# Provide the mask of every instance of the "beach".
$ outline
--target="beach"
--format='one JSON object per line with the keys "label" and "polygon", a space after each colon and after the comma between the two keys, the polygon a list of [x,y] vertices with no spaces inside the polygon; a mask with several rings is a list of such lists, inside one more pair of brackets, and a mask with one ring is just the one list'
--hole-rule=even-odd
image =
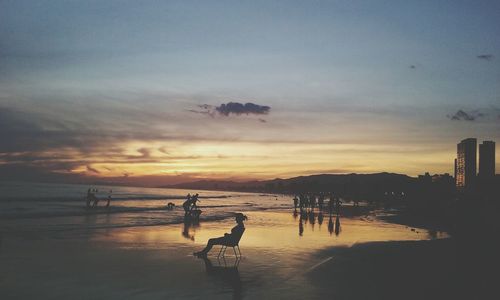
{"label": "beach", "polygon": [[[319,215],[317,211],[312,219],[300,221],[300,215],[295,214],[290,196],[208,192],[213,198],[202,198],[203,212],[199,224],[184,223],[179,205],[172,211],[161,210],[152,202],[166,199],[149,199],[155,195],[131,197],[134,204],[121,204],[133,210],[121,209],[109,213],[97,210],[91,213],[79,214],[73,205],[63,213],[54,215],[46,212],[29,213],[15,217],[11,213],[1,221],[0,265],[3,271],[0,276],[0,298],[5,299],[149,299],[196,299],[202,297],[210,299],[225,299],[318,298],[326,296],[335,296],[341,299],[363,299],[367,294],[360,293],[359,285],[366,284],[365,276],[387,276],[391,280],[392,273],[380,270],[393,258],[384,251],[396,245],[403,253],[411,253],[424,244],[439,247],[448,240],[446,233],[389,223],[378,218],[375,213],[357,216],[341,217],[339,234],[329,229],[329,214]],[[236,209],[247,215],[246,230],[240,243],[242,258],[237,260],[229,248],[224,259],[217,259],[218,246],[214,247],[207,259],[195,258],[192,253],[201,250],[209,238],[223,235],[235,225],[233,213]],[[378,295],[386,296],[390,288],[382,285]],[[447,273],[454,269],[446,268]]]}

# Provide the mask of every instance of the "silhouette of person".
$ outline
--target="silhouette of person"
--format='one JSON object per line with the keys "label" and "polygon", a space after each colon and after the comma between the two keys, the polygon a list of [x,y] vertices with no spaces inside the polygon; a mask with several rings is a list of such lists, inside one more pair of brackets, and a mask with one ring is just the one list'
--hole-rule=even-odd
{"label": "silhouette of person", "polygon": [[184,203],[183,204],[183,208],[185,212],[185,216],[186,215],[189,213],[191,204],[191,200],[192,198],[190,194],[188,193],[186,197],[186,199]]}
{"label": "silhouette of person", "polygon": [[318,198],[318,205],[320,212],[323,208],[324,202],[324,198],[323,194],[320,194]]}
{"label": "silhouette of person", "polygon": [[110,190],[108,195],[107,200],[106,208],[109,208],[111,199],[112,190]]}
{"label": "silhouette of person", "polygon": [[225,233],[223,237],[213,238],[209,239],[205,248],[198,252],[193,253],[194,255],[199,257],[206,256],[209,251],[211,250],[214,245],[223,245],[232,241],[236,238],[241,237],[245,229],[243,221],[248,219],[244,214],[240,213],[236,213],[235,220],[237,225],[231,229],[231,234]]}
{"label": "silhouette of person", "polygon": [[198,199],[199,195],[198,193],[196,194],[195,195],[191,197],[191,204],[190,211],[196,210],[197,208],[197,202],[201,200]]}
{"label": "silhouette of person", "polygon": [[91,188],[89,188],[87,192],[86,201],[86,207],[89,208],[90,208],[90,202],[91,204],[93,193],[92,195]]}
{"label": "silhouette of person", "polygon": [[298,199],[296,195],[293,199],[294,207],[295,211],[297,209],[298,201]]}
{"label": "silhouette of person", "polygon": [[93,201],[92,207],[94,207],[98,206],[99,200],[94,194],[93,198],[94,202]]}
{"label": "silhouette of person", "polygon": [[335,202],[335,206],[337,217],[340,213],[340,211],[342,204],[342,202],[339,197],[336,197]]}
{"label": "silhouette of person", "polygon": [[299,196],[299,208],[302,212],[302,208],[303,209],[305,205],[305,201],[304,196],[305,195],[301,194]]}
{"label": "silhouette of person", "polygon": [[310,200],[312,210],[313,209],[315,208],[317,203],[316,198],[316,194],[312,194]]}

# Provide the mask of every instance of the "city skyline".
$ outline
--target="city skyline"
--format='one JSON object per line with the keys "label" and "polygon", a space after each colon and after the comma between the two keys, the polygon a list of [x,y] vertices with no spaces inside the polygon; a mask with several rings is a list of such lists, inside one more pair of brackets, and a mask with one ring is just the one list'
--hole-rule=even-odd
{"label": "city skyline", "polygon": [[109,181],[149,185],[170,184],[200,179],[259,180],[325,173],[373,173],[386,171],[416,176],[425,172],[452,174],[457,141],[471,136],[483,141],[500,141],[500,63],[499,19],[495,12],[500,9],[498,1],[467,3],[422,1],[417,3],[355,1],[351,2],[321,1],[306,3],[298,1],[256,1],[251,3],[174,1],[137,3],[132,1],[4,1],[0,6],[0,179]]}

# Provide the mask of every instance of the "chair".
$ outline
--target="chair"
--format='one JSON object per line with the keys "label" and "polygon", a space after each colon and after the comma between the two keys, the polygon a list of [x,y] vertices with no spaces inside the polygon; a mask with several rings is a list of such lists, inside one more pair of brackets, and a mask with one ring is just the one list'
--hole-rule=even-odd
{"label": "chair", "polygon": [[[222,244],[221,248],[217,257],[223,257],[225,256],[225,252],[228,247],[232,247],[236,257],[238,258],[238,254],[239,252],[239,257],[241,257],[241,253],[239,245],[239,241],[240,241],[245,230],[246,229],[243,229],[240,234],[235,235],[231,235],[231,239],[227,239],[229,240],[223,244]],[[238,249],[238,253],[236,252],[236,248]]]}

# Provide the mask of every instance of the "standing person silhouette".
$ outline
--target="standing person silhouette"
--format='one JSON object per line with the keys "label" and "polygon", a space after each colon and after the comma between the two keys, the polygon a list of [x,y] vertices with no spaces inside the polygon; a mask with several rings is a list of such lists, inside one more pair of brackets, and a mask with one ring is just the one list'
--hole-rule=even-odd
{"label": "standing person silhouette", "polygon": [[109,208],[110,207],[111,197],[112,190],[110,190],[110,192],[108,196],[107,201],[106,208]]}
{"label": "standing person silhouette", "polygon": [[86,201],[86,207],[89,208],[90,208],[91,204],[91,202],[93,194],[91,191],[90,187],[87,192]]}
{"label": "standing person silhouette", "polygon": [[209,239],[205,248],[198,252],[192,253],[196,256],[201,257],[205,257],[214,245],[223,245],[230,242],[234,241],[235,238],[240,238],[244,231],[245,227],[243,221],[248,219],[245,215],[241,213],[237,213],[235,217],[235,222],[236,220],[237,225],[231,229],[231,234],[225,233],[223,237],[213,238]]}
{"label": "standing person silhouette", "polygon": [[201,201],[198,199],[199,195],[198,193],[194,195],[191,198],[191,204],[190,211],[192,211],[197,209],[197,202]]}
{"label": "standing person silhouette", "polygon": [[184,212],[185,210],[185,215],[188,215],[190,209],[191,203],[191,195],[188,193],[186,197],[186,199],[184,203],[183,204]]}

